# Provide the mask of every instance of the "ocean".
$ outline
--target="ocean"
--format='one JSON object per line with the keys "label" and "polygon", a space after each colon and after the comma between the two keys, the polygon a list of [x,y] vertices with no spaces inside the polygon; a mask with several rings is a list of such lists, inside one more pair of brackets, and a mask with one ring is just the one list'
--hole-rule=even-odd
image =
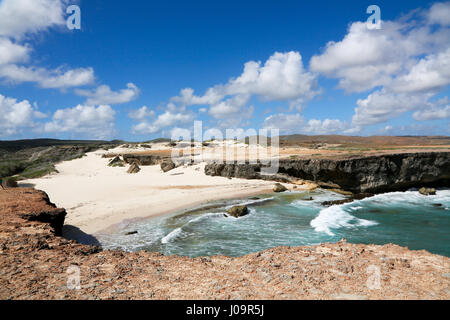
{"label": "ocean", "polygon": [[[310,192],[289,192],[273,195],[263,195],[256,198],[216,202],[191,210],[166,216],[124,223],[114,232],[98,234],[97,238],[104,249],[122,249],[128,251],[136,251],[143,250],[159,252],[166,255],[178,255],[191,257],[221,255],[236,257],[278,246],[300,246],[315,245],[326,242],[336,242],[344,238],[350,243],[377,244],[381,245],[391,243],[403,246],[413,250],[426,250],[433,253],[450,257],[450,190],[438,190],[436,196],[423,196],[416,190],[383,194],[346,204],[326,207],[321,204],[325,201],[344,199],[345,197],[336,193],[320,189]],[[241,218],[227,217],[226,212],[231,206],[246,204],[249,208],[250,214]],[[139,231],[133,235],[124,235],[131,231]]]}

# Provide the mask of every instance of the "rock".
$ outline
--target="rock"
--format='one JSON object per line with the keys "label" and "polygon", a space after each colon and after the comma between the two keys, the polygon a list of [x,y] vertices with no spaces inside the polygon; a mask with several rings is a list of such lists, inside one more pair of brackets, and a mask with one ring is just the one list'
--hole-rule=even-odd
{"label": "rock", "polygon": [[18,184],[16,178],[12,177],[7,177],[9,178],[5,178],[3,182],[3,186],[7,188],[17,188],[18,186]]}
{"label": "rock", "polygon": [[[330,181],[322,186],[332,187],[334,183],[334,189],[340,189],[357,193],[365,192],[380,193],[405,190],[416,187],[421,187],[425,183],[437,186],[448,186],[450,182],[450,152],[423,152],[419,153],[412,153],[394,154],[336,159],[280,159],[278,174],[287,174],[294,179],[298,179],[316,182],[323,181]],[[260,164],[228,164],[212,163],[205,166],[205,174],[213,176],[232,177],[248,179],[262,179],[286,183],[273,176],[264,175],[260,172],[264,166]]]}
{"label": "rock", "polygon": [[426,188],[424,187],[419,190],[420,195],[421,194],[427,196],[432,195],[436,195],[436,190],[433,188]]}
{"label": "rock", "polygon": [[111,160],[108,164],[108,166],[113,167],[124,167],[125,165],[124,166],[124,161],[118,156],[117,156]]}
{"label": "rock", "polygon": [[440,208],[444,206],[442,205],[444,204],[436,203],[431,205],[434,207],[440,207]]}
{"label": "rock", "polygon": [[37,211],[21,214],[18,215],[24,219],[30,221],[36,221],[45,223],[49,223],[54,230],[55,234],[58,236],[62,235],[62,229],[64,224],[65,218],[67,214],[65,209],[59,208],[53,208],[55,209],[47,210]]}
{"label": "rock", "polygon": [[133,163],[129,168],[127,172],[127,173],[131,174],[135,174],[139,172],[140,172],[141,169],[140,168],[137,163]]}
{"label": "rock", "polygon": [[279,193],[284,192],[289,190],[284,186],[279,183],[278,183],[274,185],[273,190],[274,192]]}
{"label": "rock", "polygon": [[128,232],[124,234],[128,236],[129,235],[133,235],[138,234],[138,231],[130,231],[132,232]]}
{"label": "rock", "polygon": [[247,206],[235,206],[228,210],[228,214],[236,218],[242,217],[248,215],[249,212]]}
{"label": "rock", "polygon": [[175,163],[171,160],[166,160],[162,162],[160,166],[161,166],[162,171],[166,173],[167,172],[172,170],[176,168],[176,167]]}

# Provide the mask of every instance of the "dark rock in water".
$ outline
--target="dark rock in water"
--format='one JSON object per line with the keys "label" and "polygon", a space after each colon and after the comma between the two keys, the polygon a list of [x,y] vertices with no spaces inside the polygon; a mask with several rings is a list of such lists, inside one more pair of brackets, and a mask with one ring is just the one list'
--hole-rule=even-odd
{"label": "dark rock in water", "polygon": [[360,200],[374,196],[373,194],[369,193],[358,193],[360,194],[356,194],[349,198],[340,200],[328,201],[323,202],[322,205],[325,206],[341,205],[343,204],[350,203],[356,200]]}
{"label": "dark rock in water", "polygon": [[311,201],[315,200],[311,197],[309,198],[303,199],[303,201]]}
{"label": "dark rock in water", "polygon": [[135,174],[139,172],[140,172],[141,169],[140,168],[137,163],[132,163],[127,172],[130,174]]}
{"label": "dark rock in water", "polygon": [[132,232],[128,232],[124,234],[128,236],[129,235],[139,234],[138,233],[138,231],[130,231]]}
{"label": "dark rock in water", "polygon": [[258,197],[253,197],[249,198],[249,200],[260,200],[260,198]]}
{"label": "dark rock in water", "polygon": [[278,183],[274,185],[273,190],[274,192],[279,193],[284,192],[289,190],[284,186],[279,183]]}
{"label": "dark rock in water", "polygon": [[176,167],[175,163],[171,160],[164,160],[160,165],[163,172],[168,172],[176,168]]}
{"label": "dark rock in water", "polygon": [[236,207],[232,207],[229,211],[228,209],[228,214],[236,218],[241,217],[248,215],[249,211],[247,207],[248,206],[234,206]]}
{"label": "dark rock in water", "polygon": [[108,164],[108,166],[113,167],[124,167],[125,165],[124,166],[124,161],[118,156],[117,156],[111,160]]}
{"label": "dark rock in water", "polygon": [[420,195],[421,194],[427,196],[432,195],[436,195],[436,190],[433,188],[426,188],[424,187],[419,190]]}
{"label": "dark rock in water", "polygon": [[437,203],[436,204],[432,204],[433,207],[437,207],[442,208],[443,206],[443,204]]}
{"label": "dark rock in water", "polygon": [[338,200],[328,201],[322,202],[322,206],[329,206],[340,205],[353,202],[355,200],[351,198],[347,198],[349,199]]}

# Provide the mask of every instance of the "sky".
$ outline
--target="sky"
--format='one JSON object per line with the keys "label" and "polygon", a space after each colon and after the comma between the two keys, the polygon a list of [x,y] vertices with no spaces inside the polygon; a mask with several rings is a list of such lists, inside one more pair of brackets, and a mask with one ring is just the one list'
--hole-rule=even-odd
{"label": "sky", "polygon": [[[358,0],[352,1],[173,1],[29,0],[0,0],[0,140],[42,138],[79,139],[121,139],[129,141],[144,141],[161,137],[173,137],[186,130],[192,131],[195,121],[202,121],[203,130],[219,130],[225,135],[226,129],[278,129],[280,134],[407,135],[450,135],[450,2]],[[368,22],[367,8],[372,5],[379,6],[381,20],[377,28]],[[66,11],[73,4],[80,8],[80,29],[68,29],[67,19],[72,22],[74,11]]]}

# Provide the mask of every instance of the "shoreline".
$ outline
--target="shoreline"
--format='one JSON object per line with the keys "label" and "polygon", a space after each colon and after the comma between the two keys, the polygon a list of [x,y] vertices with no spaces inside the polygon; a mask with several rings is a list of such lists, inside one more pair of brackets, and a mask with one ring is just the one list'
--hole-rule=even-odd
{"label": "shoreline", "polygon": [[[204,172],[205,163],[179,167],[164,174],[159,166],[142,166],[140,172],[136,174],[127,174],[127,167],[107,167],[110,159],[102,158],[103,154],[114,150],[87,153],[85,157],[61,163],[55,166],[59,173],[49,175],[41,178],[22,181],[23,185],[32,184],[37,189],[42,190],[47,193],[57,206],[65,208],[67,212],[66,225],[77,228],[84,234],[93,235],[116,228],[128,220],[144,220],[190,209],[214,201],[244,198],[273,192],[273,181],[243,179],[207,176]],[[297,186],[297,191],[308,190],[307,186]],[[285,184],[288,188],[292,189],[293,185]]]}
{"label": "shoreline", "polygon": [[[408,299],[435,299],[448,300],[450,296],[450,276],[448,272],[450,265],[450,258],[430,253],[424,250],[417,251],[395,245],[372,245],[352,244],[342,240],[335,244],[325,243],[315,246],[291,247],[278,247],[236,258],[221,256],[190,258],[175,256],[166,256],[153,252],[125,252],[121,250],[105,250],[76,243],[55,235],[55,228],[61,228],[64,220],[65,211],[53,205],[44,192],[22,187],[0,194],[0,207],[4,217],[0,222],[0,270],[0,298],[17,300],[26,299],[66,299],[89,300],[94,299],[131,300],[165,300],[176,299],[209,300],[215,299],[260,300],[344,299],[349,300]],[[79,290],[71,290],[67,288],[68,272],[75,265],[82,276]],[[380,275],[377,288],[367,285],[371,275],[366,270],[376,267]],[[48,220],[49,211],[55,220],[53,228]]]}

